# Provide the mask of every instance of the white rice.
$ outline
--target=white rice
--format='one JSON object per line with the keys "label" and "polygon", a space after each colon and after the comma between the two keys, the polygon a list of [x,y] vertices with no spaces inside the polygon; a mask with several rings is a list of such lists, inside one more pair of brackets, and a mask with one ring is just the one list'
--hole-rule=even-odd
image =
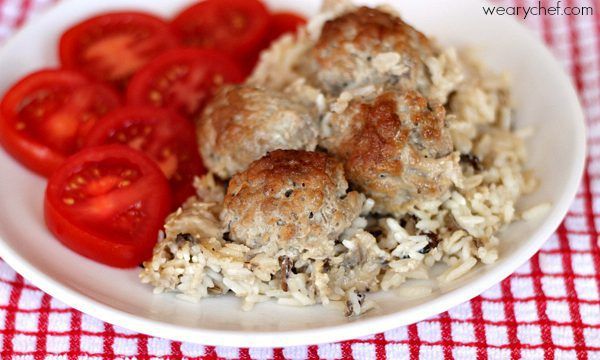
{"label": "white rice", "polygon": [[[373,200],[366,199],[362,213],[341,236],[335,248],[335,255],[326,259],[313,259],[303,256],[296,260],[293,271],[283,271],[281,250],[269,245],[259,249],[253,249],[224,239],[218,216],[225,191],[209,175],[195,182],[199,194],[167,219],[165,230],[154,250],[152,259],[144,263],[144,270],[140,275],[142,282],[153,285],[155,293],[174,292],[181,299],[196,302],[206,297],[230,293],[243,299],[243,309],[250,310],[254,304],[272,299],[281,305],[306,306],[318,303],[342,309],[347,316],[358,316],[376,305],[364,297],[369,292],[394,289],[398,297],[407,298],[430,295],[435,282],[441,286],[460,278],[479,263],[490,264],[498,260],[498,232],[515,220],[531,221],[547,213],[552,206],[547,202],[518,213],[514,206],[521,196],[534,191],[538,183],[532,173],[524,169],[526,158],[524,140],[532,134],[532,129],[513,130],[508,77],[487,71],[469,52],[446,48],[426,62],[433,86],[428,96],[446,104],[448,110],[447,121],[456,152],[474,154],[481,162],[482,169],[476,172],[467,166],[455,184],[462,184],[441,198],[414,204],[403,218],[378,218],[372,214]],[[371,86],[344,92],[336,99],[326,99],[317,89],[311,88],[293,69],[298,60],[317,38],[323,23],[344,8],[345,1],[329,1],[333,9],[316,17],[296,37],[284,36],[263,53],[259,65],[249,81],[265,86],[304,93],[306,99],[316,103],[326,123],[327,112],[342,112],[352,99],[370,94],[376,90]],[[402,72],[395,53],[383,53],[374,55],[375,62],[382,71]],[[432,286],[402,286],[408,279],[429,280]],[[442,263],[447,269],[435,278],[431,274],[431,267]]]}

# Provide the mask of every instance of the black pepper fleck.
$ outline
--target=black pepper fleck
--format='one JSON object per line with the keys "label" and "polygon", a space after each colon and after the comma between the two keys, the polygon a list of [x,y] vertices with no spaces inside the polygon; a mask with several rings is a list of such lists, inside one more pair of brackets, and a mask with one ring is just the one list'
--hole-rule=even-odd
{"label": "black pepper fleck", "polygon": [[428,253],[433,249],[437,247],[440,241],[438,236],[436,233],[432,233],[428,232],[430,233],[425,233],[429,240],[429,242],[424,248],[419,251],[419,253],[423,254],[427,254]]}
{"label": "black pepper fleck", "polygon": [[179,233],[178,235],[177,233],[176,240],[175,238],[176,243],[181,244],[185,242],[195,242],[195,239],[193,235],[188,233]]}
{"label": "black pepper fleck", "polygon": [[461,154],[460,157],[460,161],[461,163],[465,163],[471,165],[475,171],[481,171],[482,169],[482,164],[480,159],[476,156],[470,153],[468,154]]}

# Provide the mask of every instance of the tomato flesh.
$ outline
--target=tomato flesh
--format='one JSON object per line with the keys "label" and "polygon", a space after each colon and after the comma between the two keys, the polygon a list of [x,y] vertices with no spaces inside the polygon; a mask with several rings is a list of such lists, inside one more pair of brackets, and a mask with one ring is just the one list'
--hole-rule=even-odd
{"label": "tomato flesh", "polygon": [[306,24],[306,20],[301,16],[291,12],[278,12],[270,14],[269,21],[269,28],[259,48],[251,54],[245,57],[242,62],[242,66],[246,75],[251,74],[259,59],[261,52],[270,46],[272,42],[276,40],[281,36],[287,33],[295,33],[299,27]]}
{"label": "tomato flesh", "polygon": [[107,265],[119,267],[133,267],[151,256],[152,249],[171,205],[170,191],[165,177],[153,161],[142,153],[123,145],[108,145],[84,149],[71,157],[50,177],[46,191],[44,207],[46,224],[52,233],[65,245],[84,256]]}
{"label": "tomato flesh", "polygon": [[43,175],[48,175],[70,155],[81,147],[83,138],[89,131],[100,117],[119,105],[120,101],[116,93],[103,85],[91,82],[80,74],[67,70],[43,70],[25,77],[7,92],[0,105],[0,140],[7,151],[29,168]]}
{"label": "tomato flesh", "polygon": [[299,27],[306,24],[306,19],[299,15],[291,12],[278,12],[270,15],[269,27],[269,31],[267,37],[267,45],[281,36],[287,33],[295,33]]}
{"label": "tomato flesh", "polygon": [[178,42],[176,37],[171,31],[169,25],[159,18],[144,13],[134,12],[120,12],[103,14],[89,19],[72,27],[63,34],[60,41],[60,58],[63,66],[78,69],[99,80],[109,82],[120,88],[125,87],[127,81],[135,72],[153,58],[162,53],[177,46]]}
{"label": "tomato flesh", "polygon": [[187,46],[220,50],[233,55],[242,56],[251,53],[260,47],[262,41],[268,30],[269,15],[266,7],[259,0],[205,0],[186,9],[176,16],[172,23],[182,42]]}
{"label": "tomato flesh", "polygon": [[146,107],[140,107],[130,106],[113,111],[99,122],[91,131],[86,139],[86,146],[96,146],[106,144],[123,144],[143,152],[155,161],[168,179],[173,193],[174,206],[176,207],[195,193],[193,182],[194,177],[203,174],[205,170],[199,155],[194,126],[188,121],[171,111]]}
{"label": "tomato flesh", "polygon": [[178,49],[166,53],[160,56],[143,68],[132,78],[127,91],[127,102],[136,105],[147,105],[170,109],[189,119],[195,119],[203,108],[207,100],[212,96],[216,89],[226,83],[235,83],[243,81],[243,76],[239,66],[225,54],[212,50],[188,49]]}

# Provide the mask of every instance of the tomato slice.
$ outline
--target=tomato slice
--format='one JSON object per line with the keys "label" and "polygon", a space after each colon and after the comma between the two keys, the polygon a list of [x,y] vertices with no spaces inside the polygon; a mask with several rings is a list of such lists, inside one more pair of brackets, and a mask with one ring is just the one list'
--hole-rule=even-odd
{"label": "tomato slice", "polygon": [[195,133],[195,129],[191,122],[170,111],[148,107],[137,107],[133,106],[118,109],[110,113],[95,125],[86,138],[86,146],[96,146],[106,144],[124,144],[143,152],[155,161],[169,180],[173,196],[175,208],[195,193],[193,182],[194,176],[204,174],[205,170],[199,155]]}
{"label": "tomato slice", "polygon": [[262,42],[262,45],[253,53],[245,57],[242,62],[242,66],[246,75],[251,74],[258,61],[260,56],[260,52],[269,47],[272,42],[281,36],[287,33],[295,33],[299,27],[306,24],[306,19],[292,12],[279,12],[270,14],[268,31]]}
{"label": "tomato slice", "polygon": [[167,108],[177,112],[188,119],[194,119],[202,109],[207,101],[218,87],[225,83],[234,83],[243,81],[243,76],[238,64],[225,54],[212,50],[190,49],[176,49],[168,52],[158,57],[141,70],[132,78],[127,91],[127,100],[130,104],[139,105],[146,105]]}
{"label": "tomato slice", "polygon": [[13,86],[6,94],[0,104],[0,141],[9,153],[27,167],[43,175],[47,176],[71,154],[81,147],[81,140],[93,126],[97,119],[119,105],[120,101],[118,95],[111,89],[101,84],[91,82],[79,73],[67,70],[42,70],[29,75]]}
{"label": "tomato slice", "polygon": [[281,36],[287,33],[295,33],[299,27],[306,24],[306,19],[299,15],[291,12],[280,12],[271,14],[269,22],[269,30],[267,36],[267,45]]}
{"label": "tomato slice", "polygon": [[120,88],[124,88],[128,79],[139,69],[156,56],[178,45],[178,40],[167,23],[156,17],[141,12],[117,12],[99,15],[82,22],[68,29],[61,37],[59,48],[61,64],[65,67],[78,69],[98,80],[110,82]]}
{"label": "tomato slice", "polygon": [[45,193],[44,210],[45,221],[50,231],[64,244],[77,253],[104,264],[117,267],[133,267],[150,257],[159,232],[171,205],[170,190],[166,179],[161,171],[152,160],[142,153],[123,145],[107,145],[84,149],[71,157],[51,176]]}
{"label": "tomato slice", "polygon": [[230,54],[241,56],[251,53],[260,47],[261,43],[267,32],[269,21],[269,16],[266,8],[259,0],[206,0],[188,8],[175,17],[172,24],[184,44],[188,46],[221,50]]}

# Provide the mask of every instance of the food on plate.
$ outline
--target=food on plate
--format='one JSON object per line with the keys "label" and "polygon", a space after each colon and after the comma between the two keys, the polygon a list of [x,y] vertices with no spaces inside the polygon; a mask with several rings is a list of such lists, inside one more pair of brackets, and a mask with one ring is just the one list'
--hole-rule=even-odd
{"label": "food on plate", "polygon": [[49,180],[45,195],[44,208],[45,221],[50,231],[62,242],[70,248],[82,255],[105,264],[118,267],[129,267],[136,266],[150,255],[158,233],[162,226],[165,217],[171,208],[171,200],[168,182],[155,162],[142,153],[123,145],[105,145],[83,149],[71,157],[55,171]]}
{"label": "food on plate", "polygon": [[223,209],[220,215],[224,231],[233,242],[244,244],[251,249],[270,247],[277,250],[281,249],[282,255],[294,261],[302,252],[311,257],[331,256],[334,252],[335,241],[359,214],[365,197],[355,191],[349,191],[342,164],[325,153],[294,150],[276,150],[251,163],[246,170],[234,175],[229,182],[223,204]]}
{"label": "food on plate", "polygon": [[[231,179],[226,191],[209,174],[198,182],[203,194],[201,201],[189,202],[168,218],[165,227],[166,237],[156,245],[152,260],[144,263],[142,281],[154,284],[158,291],[169,290],[183,292],[182,298],[194,300],[207,296],[226,293],[231,290],[245,297],[247,307],[271,297],[279,298],[279,303],[309,305],[318,301],[341,300],[347,293],[353,301],[351,313],[360,311],[365,292],[378,289],[376,276],[389,257],[387,253],[377,247],[375,237],[362,229],[363,216],[372,204],[372,200],[366,201],[364,195],[349,189],[341,163],[325,153],[296,150],[277,150],[252,163],[246,171],[237,174]],[[351,251],[339,242],[341,238],[350,247]],[[307,288],[307,283],[314,284],[315,288]]]}
{"label": "food on plate", "polygon": [[[293,36],[282,36],[260,55],[260,60],[245,84],[225,89],[205,108],[198,132],[199,142],[209,173],[195,181],[197,195],[168,217],[163,234],[140,276],[142,281],[153,285],[156,293],[173,292],[182,299],[197,301],[205,297],[231,293],[243,299],[243,309],[251,309],[253,304],[275,298],[279,304],[302,306],[319,303],[342,308],[347,316],[357,316],[374,307],[367,294],[375,291],[397,289],[400,293],[426,295],[464,275],[478,263],[489,264],[497,260],[498,232],[516,220],[531,218],[514,206],[523,195],[536,190],[537,178],[525,166],[525,139],[531,131],[514,128],[508,79],[485,68],[467,51],[444,48],[410,26],[389,8],[356,7],[344,1],[334,1]],[[318,124],[317,148],[299,146],[296,123],[304,115]],[[274,117],[288,102],[298,102],[291,116]],[[416,279],[422,283],[416,287],[408,281]]]}
{"label": "food on plate", "polygon": [[294,99],[291,95],[280,92],[249,85],[223,86],[207,105],[197,124],[198,141],[205,166],[224,180],[247,168],[251,162],[260,158],[269,151],[279,149],[314,150],[317,144],[318,126],[318,116],[316,107],[306,106],[301,99]]}
{"label": "food on plate", "polygon": [[[156,293],[171,291],[190,301],[230,292],[244,300],[243,309],[273,298],[282,304],[302,306],[320,303],[342,308],[346,316],[357,316],[376,306],[366,295],[375,291],[397,289],[403,293],[426,294],[462,276],[479,263],[488,264],[497,260],[498,232],[515,220],[528,220],[549,206],[520,212],[515,203],[536,188],[538,181],[526,165],[525,141],[531,130],[515,128],[508,77],[490,71],[467,51],[444,48],[409,25],[389,8],[356,7],[346,1],[326,1],[322,12],[304,26],[303,19],[287,13],[270,14],[257,0],[207,0],[182,11],[172,22],[173,33],[162,20],[138,12],[103,14],[73,27],[61,38],[60,55],[64,69],[39,71],[21,80],[5,95],[0,106],[0,141],[15,158],[34,170],[50,176],[43,209],[48,227],[62,243],[83,255],[107,265],[130,268],[145,260],[141,280],[154,286]],[[126,89],[126,107],[121,107],[118,94],[97,79]],[[258,63],[244,83],[245,74],[258,58]],[[406,283],[414,279],[422,281],[420,288]],[[191,180],[203,172],[202,157],[209,173]],[[173,205],[182,205],[165,219]]]}
{"label": "food on plate", "polygon": [[290,12],[277,12],[270,14],[269,20],[269,27],[266,34],[262,40],[261,45],[248,55],[243,58],[242,63],[243,68],[247,75],[251,73],[255,66],[259,58],[260,54],[264,49],[268,48],[273,41],[286,34],[294,34],[302,25],[306,24],[306,20],[297,14]]}
{"label": "food on plate", "polygon": [[318,39],[304,59],[306,75],[325,91],[338,96],[342,91],[370,84],[385,84],[410,89],[422,89],[429,81],[425,61],[434,54],[431,43],[424,35],[407,24],[399,17],[381,10],[364,7],[360,7],[328,21],[324,24]]}
{"label": "food on plate", "polygon": [[195,194],[192,182],[195,176],[202,175],[205,171],[198,152],[194,126],[187,120],[174,113],[167,110],[148,107],[129,106],[117,109],[102,118],[92,129],[86,137],[85,146],[96,146],[108,144],[124,144],[143,152],[155,161],[169,181],[173,195],[174,207],[179,206],[189,197]]}
{"label": "food on plate", "polygon": [[128,103],[135,105],[153,106],[172,110],[189,119],[197,118],[205,103],[220,86],[229,83],[235,83],[243,81],[243,75],[239,65],[226,55],[216,50],[192,49],[176,49],[165,53],[156,58],[135,74],[128,85],[126,98]]}
{"label": "food on plate", "polygon": [[290,33],[295,33],[297,29],[306,24],[306,20],[302,17],[297,14],[290,12],[277,12],[271,14],[269,20],[270,25],[266,40],[266,43],[269,44],[283,35]]}
{"label": "food on plate", "polygon": [[137,12],[114,12],[96,16],[86,20],[68,29],[61,37],[59,46],[60,58],[62,66],[79,70],[98,80],[109,82],[120,88],[124,88],[130,77],[153,58],[162,53],[177,46],[179,42],[167,23],[161,19],[145,13]]}
{"label": "food on plate", "polygon": [[375,201],[374,211],[379,213],[401,215],[409,208],[420,201],[434,199],[446,196],[453,186],[461,186],[461,172],[458,153],[453,153],[451,132],[446,123],[446,113],[442,104],[430,104],[427,99],[414,90],[404,92],[390,91],[352,99],[343,110],[328,113],[322,120],[320,145],[343,160],[348,178],[360,190]]}
{"label": "food on plate", "polygon": [[68,70],[41,70],[31,74],[21,80],[8,90],[0,104],[0,141],[6,150],[24,165],[41,175],[48,176],[69,156],[81,148],[84,136],[89,132],[98,119],[120,104],[119,96],[111,89],[101,84],[93,82],[76,72]]}
{"label": "food on plate", "polygon": [[218,49],[235,56],[243,57],[251,54],[259,47],[270,30],[269,25],[269,14],[267,9],[261,1],[255,0],[206,0],[198,3],[184,10],[173,19],[172,24],[184,45],[208,49]]}
{"label": "food on plate", "polygon": [[[176,208],[198,192],[193,185],[194,178],[206,172],[199,153],[194,124],[215,91],[228,84],[241,82],[253,68],[259,53],[275,38],[294,31],[305,19],[292,13],[269,13],[261,2],[254,0],[208,0],[182,11],[171,24],[153,15],[134,11],[106,13],[92,17],[70,27],[60,38],[59,53],[62,69],[36,71],[17,82],[4,96],[0,105],[0,142],[13,157],[34,171],[48,177],[73,154],[65,167],[76,173],[75,166],[92,158],[91,151],[100,151],[109,158],[97,158],[107,165],[92,171],[92,179],[77,176],[67,187],[70,192],[86,184],[80,199],[67,198],[64,209],[55,195],[47,197],[45,211],[49,226],[66,246],[104,264],[122,267],[135,266],[148,255],[147,251],[156,240],[157,223],[162,223],[167,212],[162,205],[167,196],[172,199],[171,208]],[[216,100],[213,107],[215,116],[207,121],[206,133],[219,143],[232,141],[240,146],[208,149],[213,170],[229,161],[215,158],[233,156],[236,149],[243,152],[235,171],[221,173],[224,179],[243,169],[270,150],[280,148],[315,149],[317,142],[318,113],[310,102],[318,95],[314,89],[307,95],[296,96],[255,87],[242,87],[248,90],[230,90],[244,99],[235,109],[247,111],[241,122],[248,127],[246,136],[235,135],[240,129],[238,120],[226,117],[232,113]],[[164,179],[148,169],[150,183],[168,182],[170,190],[157,185],[157,200],[147,201],[155,186],[136,178],[136,186],[130,187],[132,179],[113,173],[113,160],[130,154],[132,165],[144,167],[148,155],[162,172]],[[138,230],[130,244],[121,244],[126,226]],[[106,144],[126,144],[131,150],[117,151],[110,147],[97,147]],[[96,234],[94,220],[101,226],[108,223],[106,233]],[[56,180],[51,180],[52,195],[62,191]],[[308,88],[305,83],[288,87],[290,92]],[[126,105],[122,105],[118,90],[126,90]],[[124,251],[113,259],[108,255],[109,249]],[[253,148],[254,141],[264,142],[259,149]],[[113,227],[117,238],[113,241],[109,236]],[[83,147],[92,147],[82,153],[76,153]],[[289,123],[281,128],[279,119]],[[81,216],[72,215],[82,209]],[[225,103],[234,98],[225,96]],[[123,174],[134,174],[129,169]],[[155,208],[147,210],[144,204]]]}

